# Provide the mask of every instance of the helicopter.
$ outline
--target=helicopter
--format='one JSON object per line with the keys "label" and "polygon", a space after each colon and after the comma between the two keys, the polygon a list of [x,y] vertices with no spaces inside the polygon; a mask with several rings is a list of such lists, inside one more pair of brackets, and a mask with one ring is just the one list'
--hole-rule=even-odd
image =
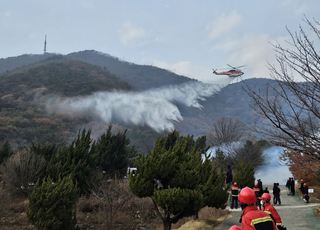
{"label": "helicopter", "polygon": [[215,71],[213,68],[213,73],[217,75],[226,75],[232,78],[236,78],[241,76],[245,73],[241,71],[240,68],[244,67],[245,65],[240,66],[236,67],[230,66],[232,65],[227,64],[231,69],[227,71],[223,72],[216,72],[217,68]]}

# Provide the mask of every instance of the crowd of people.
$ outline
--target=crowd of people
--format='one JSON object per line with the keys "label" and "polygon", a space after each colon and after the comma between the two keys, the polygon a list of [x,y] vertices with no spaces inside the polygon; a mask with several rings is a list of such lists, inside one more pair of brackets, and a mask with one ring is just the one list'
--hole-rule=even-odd
{"label": "crowd of people", "polygon": [[[231,209],[238,208],[238,202],[241,209],[242,209],[242,213],[239,221],[241,224],[242,229],[264,229],[283,230],[287,229],[282,225],[281,217],[271,203],[271,194],[270,196],[267,186],[263,191],[262,182],[259,178],[253,189],[248,187],[238,188],[237,182],[234,182],[231,188],[231,200],[230,207]],[[274,183],[273,192],[273,204],[276,205],[276,204],[281,205],[279,183]],[[228,230],[237,230],[241,229],[239,226],[235,225]]]}
{"label": "crowd of people", "polygon": [[289,177],[289,179],[287,179],[286,185],[285,185],[287,189],[287,195],[295,195],[295,182],[293,178],[294,177]]}
{"label": "crowd of people", "polygon": [[[302,199],[307,203],[309,203],[309,199],[310,199],[308,192],[309,194],[309,190],[307,184],[301,178],[301,183],[299,189],[301,191],[302,195]],[[289,179],[287,179],[286,185],[287,191],[287,195],[295,195],[295,182],[293,178],[294,177],[289,177]]]}
{"label": "crowd of people", "polygon": [[[237,209],[238,205],[242,210],[242,213],[239,221],[241,224],[242,229],[260,229],[287,230],[282,224],[281,218],[280,216],[274,207],[276,205],[281,205],[280,192],[279,183],[274,183],[272,191],[273,195],[273,200],[271,200],[271,196],[269,192],[268,187],[263,188],[261,179],[258,179],[256,183],[253,188],[250,188],[245,185],[238,187],[237,182],[232,182],[232,172],[229,165],[226,174],[226,184],[231,185],[230,208],[233,209]],[[301,179],[301,183],[299,189],[302,194],[302,199],[307,203],[309,203],[309,196],[308,194],[309,190],[306,183]],[[287,195],[295,195],[295,182],[293,177],[289,177],[286,184],[287,191]],[[230,226],[229,230],[242,230],[239,226],[235,225],[231,227]]]}
{"label": "crowd of people", "polygon": [[301,190],[303,200],[307,203],[309,203],[309,190],[307,185],[303,180],[302,178],[301,180],[301,184],[299,188],[300,192]]}
{"label": "crowd of people", "polygon": [[[263,188],[261,179],[258,179],[256,184],[254,185],[253,190],[255,193],[257,200],[255,204],[259,209],[260,211],[261,209],[261,203],[259,199],[259,197],[260,197],[265,193],[269,194],[268,186],[263,189]],[[237,204],[238,202],[238,195],[241,190],[241,188],[239,188],[237,182],[234,182],[232,187],[231,188],[230,208],[232,209],[236,208],[237,210],[238,206]],[[279,183],[274,183],[273,190],[273,205],[281,205],[280,192]]]}

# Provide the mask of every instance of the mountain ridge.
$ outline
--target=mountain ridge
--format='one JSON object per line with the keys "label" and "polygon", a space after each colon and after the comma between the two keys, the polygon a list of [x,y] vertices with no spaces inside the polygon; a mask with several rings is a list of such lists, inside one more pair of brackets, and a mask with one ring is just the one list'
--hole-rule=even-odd
{"label": "mountain ridge", "polygon": [[[40,62],[58,62],[62,60],[65,63],[72,61],[75,63],[88,63],[87,69],[80,71],[73,70],[71,73],[78,77],[81,75],[89,76],[89,69],[93,69],[97,72],[100,71],[114,77],[119,82],[124,82],[123,89],[128,91],[139,92],[147,90],[155,90],[161,87],[166,87],[174,85],[179,87],[185,83],[200,83],[199,81],[175,74],[169,71],[150,66],[143,66],[121,61],[111,55],[105,54],[95,51],[82,51],[65,55],[54,54],[34,55],[22,55],[16,58],[0,59],[0,80],[9,75],[18,77],[13,74],[21,74],[33,65],[41,65]],[[237,117],[245,124],[250,125],[254,117],[252,113],[252,109],[248,104],[249,98],[242,88],[247,85],[253,88],[254,84],[264,88],[267,82],[275,82],[269,79],[249,79],[226,86],[217,93],[205,98],[207,100],[199,102],[203,108],[202,109],[189,107],[175,102],[183,118],[181,122],[175,122],[175,128],[183,135],[193,135],[196,137],[207,134],[214,120],[222,116],[230,116]],[[142,146],[147,143],[150,149],[157,136],[165,134],[151,131],[149,127],[122,123],[118,123],[119,130],[130,129],[127,133],[133,144],[139,145],[140,149],[147,150]],[[77,122],[64,118],[58,119],[56,114],[45,118],[50,120],[45,128],[46,130],[51,129],[61,132],[63,128],[56,124],[57,128],[51,123],[58,124],[64,119],[70,123],[65,126],[70,135],[75,132],[75,128],[82,124],[93,125],[95,130],[100,130],[99,125],[95,120],[91,120],[95,118],[85,115],[80,119],[81,114],[76,118]],[[85,92],[75,90],[70,96],[81,96],[88,95],[96,90],[112,90],[112,88],[103,88],[100,84]],[[8,101],[14,101],[14,105],[18,104],[19,97],[11,98],[1,98],[0,106],[9,113]],[[10,126],[15,117],[11,117],[11,122],[3,123],[1,128],[1,120],[0,121],[0,140],[4,140],[6,135],[1,134],[1,129],[7,129],[11,130]],[[23,121],[31,126],[36,124],[29,116],[25,114],[19,118],[28,119]],[[31,127],[30,130],[24,130],[30,136],[34,135]],[[69,81],[70,88],[74,87],[76,80]],[[31,140],[24,135],[23,136],[28,139],[20,142],[24,144]],[[15,121],[16,127],[23,124]],[[39,128],[38,132],[48,132]],[[67,79],[69,75],[65,74],[63,78]],[[84,85],[93,83],[89,81],[83,84]],[[32,88],[39,88],[38,84]],[[6,87],[3,81],[1,86]],[[115,90],[122,89],[117,86]],[[68,96],[66,93],[71,93],[66,91],[64,96]],[[92,81],[96,78],[88,78]],[[27,79],[34,77],[30,75]],[[40,138],[39,134],[35,137]]]}

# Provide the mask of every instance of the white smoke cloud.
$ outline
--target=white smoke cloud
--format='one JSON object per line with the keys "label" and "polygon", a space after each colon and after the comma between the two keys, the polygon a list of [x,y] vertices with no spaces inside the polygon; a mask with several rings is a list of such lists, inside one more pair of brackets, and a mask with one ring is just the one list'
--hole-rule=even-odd
{"label": "white smoke cloud", "polygon": [[206,84],[199,82],[193,82],[180,85],[171,86],[148,90],[143,92],[97,92],[87,97],[83,97],[62,99],[58,99],[48,104],[48,109],[58,108],[56,110],[67,112],[93,112],[99,115],[102,121],[108,124],[114,119],[128,123],[131,123],[137,125],[147,125],[158,132],[174,129],[174,123],[182,120],[181,114],[174,102],[177,102],[189,107],[193,107],[201,109],[202,107],[199,101],[208,97],[220,90],[219,85]]}
{"label": "white smoke cloud", "polygon": [[[287,180],[289,177],[293,177],[290,171],[288,166],[284,166],[279,164],[279,157],[282,152],[283,152],[284,148],[275,146],[269,148],[265,150],[266,158],[266,165],[262,167],[257,171],[255,175],[256,179],[261,179],[262,183],[266,185],[273,185],[274,183],[278,183],[281,185],[285,185]],[[270,188],[268,189],[272,189],[272,187]]]}

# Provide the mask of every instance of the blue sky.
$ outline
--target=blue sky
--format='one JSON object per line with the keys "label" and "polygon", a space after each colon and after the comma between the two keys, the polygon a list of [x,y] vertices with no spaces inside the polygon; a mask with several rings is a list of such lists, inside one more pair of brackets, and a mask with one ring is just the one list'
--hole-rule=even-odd
{"label": "blue sky", "polygon": [[274,52],[270,42],[284,44],[289,37],[286,27],[293,31],[298,31],[300,25],[308,29],[303,21],[304,15],[310,19],[320,20],[318,10],[320,6],[320,1],[314,0],[270,0],[266,1],[254,0],[241,1],[237,0],[206,0],[194,1],[186,0],[156,1],[126,0],[120,1],[98,0],[70,0],[66,1],[58,0],[54,1],[44,0],[13,0],[0,3],[0,59],[25,54],[39,54],[43,53],[45,33],[47,36],[47,51],[51,53],[67,54],[84,50],[96,50],[136,64],[151,65],[170,70],[176,73],[207,82],[218,81],[226,76],[216,76],[211,73],[213,68],[221,69],[225,67],[227,63],[235,66],[246,65],[245,72],[243,79],[257,77],[269,77],[267,62],[275,63]]}

